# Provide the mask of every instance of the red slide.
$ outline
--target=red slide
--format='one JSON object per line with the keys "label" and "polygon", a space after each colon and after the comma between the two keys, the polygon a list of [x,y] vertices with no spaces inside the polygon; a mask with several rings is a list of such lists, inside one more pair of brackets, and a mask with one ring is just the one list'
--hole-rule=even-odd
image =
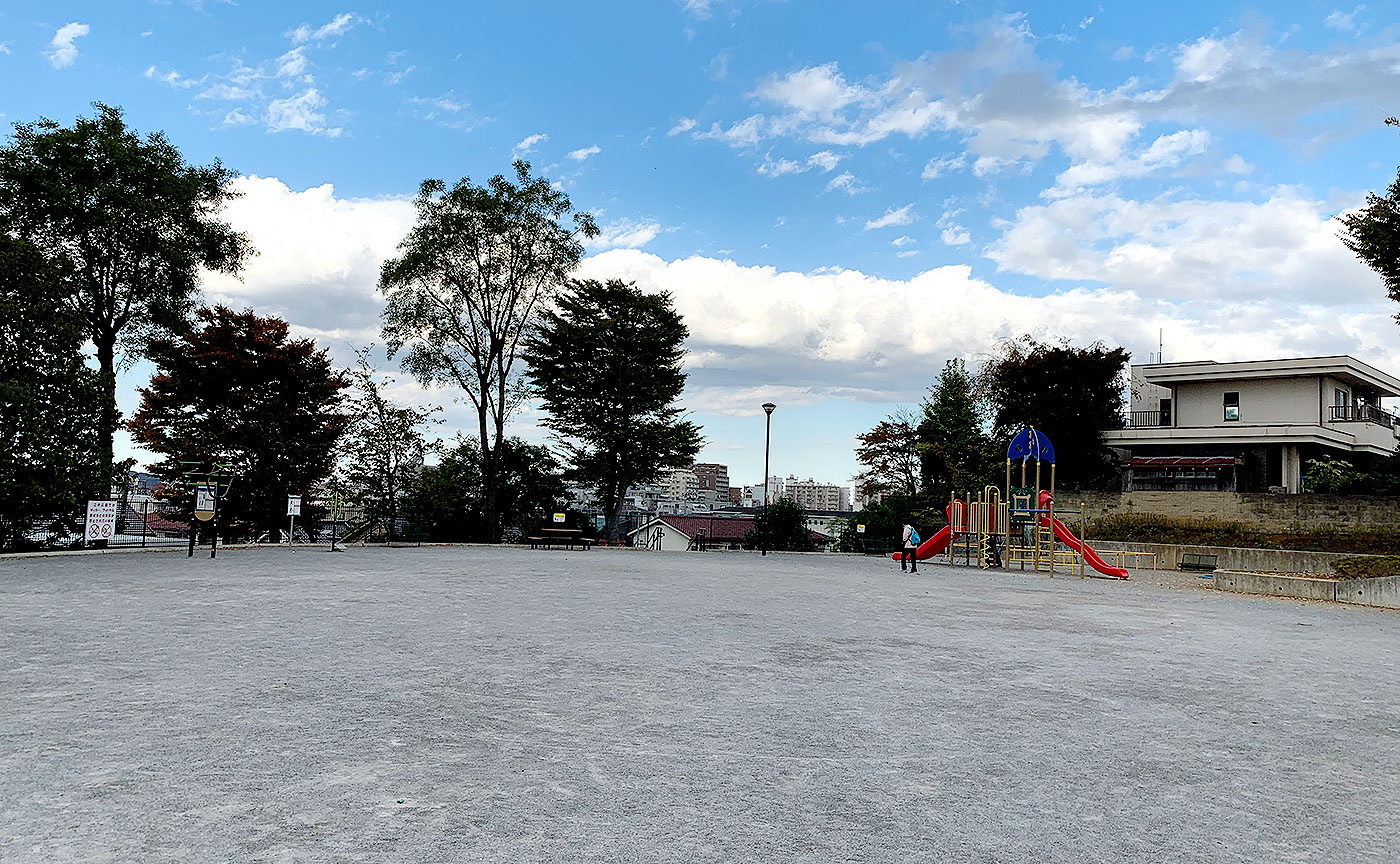
{"label": "red slide", "polygon": [[[1081,555],[1090,566],[1103,574],[1120,579],[1126,579],[1130,577],[1127,570],[1109,565],[1093,550],[1076,537],[1061,521],[1054,517],[1052,513],[1041,513],[1042,524],[1049,518],[1055,537]],[[1042,509],[1053,510],[1053,500],[1047,490],[1040,493],[1040,505]]]}

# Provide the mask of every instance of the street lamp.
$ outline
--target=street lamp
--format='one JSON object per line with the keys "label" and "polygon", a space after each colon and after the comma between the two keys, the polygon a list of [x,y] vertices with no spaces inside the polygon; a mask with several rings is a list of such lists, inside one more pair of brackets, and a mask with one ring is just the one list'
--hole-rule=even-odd
{"label": "street lamp", "polygon": [[763,512],[764,520],[764,529],[762,539],[762,555],[766,556],[768,541],[768,532],[770,528],[766,521],[766,512],[769,500],[769,449],[771,433],[771,415],[777,406],[773,402],[763,403],[762,407],[766,415],[765,429],[764,498]]}

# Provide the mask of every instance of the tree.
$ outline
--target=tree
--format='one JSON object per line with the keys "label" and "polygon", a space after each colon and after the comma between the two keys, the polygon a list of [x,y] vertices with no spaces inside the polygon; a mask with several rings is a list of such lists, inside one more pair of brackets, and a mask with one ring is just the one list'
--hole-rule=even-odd
{"label": "tree", "polygon": [[[439,464],[425,468],[418,489],[415,512],[422,521],[429,539],[444,541],[476,540],[487,534],[480,469],[480,448],[475,440],[459,438],[455,447],[444,452]],[[547,447],[529,444],[516,437],[505,438],[495,454],[502,484],[498,510],[502,525],[525,532],[534,530],[541,519],[561,509],[566,491],[558,463]]]}
{"label": "tree", "polygon": [[[564,284],[583,254],[579,236],[596,236],[598,227],[587,213],[574,213],[567,195],[542,178],[531,178],[529,163],[515,161],[515,184],[499,174],[480,187],[463,178],[449,189],[441,180],[425,180],[416,199],[417,223],[398,248],[400,254],[382,265],[379,287],[387,298],[382,331],[392,354],[404,350],[403,367],[423,383],[460,386],[476,409],[486,512],[494,540],[499,536],[498,503],[500,480],[493,452],[503,441],[505,425],[521,398],[515,364],[524,331],[539,309]],[[572,229],[560,223],[572,213]]]}
{"label": "tree", "polygon": [[815,550],[815,544],[810,531],[805,524],[805,512],[793,499],[782,497],[760,510],[755,519],[754,527],[747,532],[743,542],[744,547],[749,549],[762,548],[772,551],[810,552]]}
{"label": "tree", "polygon": [[237,274],[250,250],[247,238],[218,219],[223,202],[237,196],[227,185],[236,174],[215,161],[209,166],[190,166],[160,132],[143,138],[125,126],[120,109],[96,103],[97,117],[79,118],[70,129],[47,119],[16,125],[12,144],[0,150],[0,232],[30,241],[56,269],[55,291],[80,318],[95,349],[102,384],[101,462],[112,471],[112,438],[120,420],[115,399],[115,373],[119,356],[126,362],[145,355],[151,338],[185,331],[197,292],[200,268]]}
{"label": "tree", "polygon": [[977,382],[962,360],[948,360],[922,408],[923,416],[916,432],[921,459],[922,483],[932,499],[946,501],[953,492],[975,492],[988,483],[996,483],[995,472],[992,468],[994,448],[987,433],[989,422],[987,403],[979,392]]}
{"label": "tree", "polygon": [[196,312],[199,328],[179,337],[153,340],[149,351],[157,369],[148,387],[139,390],[143,402],[129,425],[136,442],[166,457],[154,470],[168,478],[181,476],[185,463],[230,463],[237,469],[230,495],[219,504],[221,524],[243,526],[254,534],[279,530],[285,524],[286,495],[305,492],[331,473],[336,443],[349,423],[342,406],[349,381],[309,339],[292,340],[285,321],[217,306]]}
{"label": "tree", "polygon": [[901,493],[912,496],[918,491],[920,476],[919,440],[914,415],[906,409],[900,409],[878,423],[871,431],[856,435],[860,443],[855,452],[857,461],[867,467],[854,477],[858,493],[864,495]]}
{"label": "tree", "polygon": [[426,441],[423,431],[439,408],[424,408],[396,403],[386,397],[384,391],[392,382],[376,374],[369,362],[370,348],[357,352],[357,365],[349,373],[355,389],[345,444],[346,478],[351,488],[350,498],[364,508],[369,519],[383,524],[392,541],[400,515],[400,506],[406,498],[412,496],[424,464],[426,454],[434,447]]}
{"label": "tree", "polygon": [[[1366,205],[1358,211],[1342,216],[1343,231],[1340,236],[1346,246],[1365,263],[1379,274],[1390,298],[1400,303],[1400,172],[1397,172],[1397,179],[1389,186],[1385,198],[1372,193],[1368,194]],[[1400,120],[1392,116],[1385,121],[1388,126],[1400,126]],[[1400,322],[1400,313],[1395,318]]]}
{"label": "tree", "polygon": [[682,368],[683,344],[689,332],[667,293],[648,294],[621,280],[575,282],[558,300],[558,307],[544,312],[541,325],[525,346],[531,392],[539,398],[548,416],[543,424],[554,432],[567,455],[571,477],[595,490],[605,515],[605,537],[619,542],[619,516],[625,490],[631,485],[655,482],[664,470],[689,467],[702,446],[700,427],[681,419],[682,409],[675,405],[687,378]]}
{"label": "tree", "polygon": [[1048,435],[1057,453],[1057,482],[1063,486],[1097,487],[1106,485],[1117,475],[1113,457],[1104,440],[1102,432],[1123,427],[1123,398],[1129,353],[1121,348],[1109,348],[1099,341],[1086,348],[1075,348],[1065,342],[1055,345],[1041,343],[1028,336],[1002,344],[1000,355],[989,362],[983,371],[993,408],[997,440],[1005,442],[1021,428],[1032,426]]}
{"label": "tree", "polygon": [[90,496],[105,495],[108,477],[99,461],[99,425],[102,392],[97,374],[85,365],[81,349],[85,339],[83,323],[50,292],[55,276],[32,244],[0,235],[0,549],[15,547],[22,540],[25,527],[34,518],[69,514]]}

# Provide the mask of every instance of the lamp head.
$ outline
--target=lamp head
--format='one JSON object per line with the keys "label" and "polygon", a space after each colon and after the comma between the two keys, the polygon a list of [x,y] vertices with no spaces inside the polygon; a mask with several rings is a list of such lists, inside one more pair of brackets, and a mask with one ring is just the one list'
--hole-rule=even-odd
{"label": "lamp head", "polygon": [[763,404],[762,407],[766,414],[771,415],[777,406],[773,403],[769,402]]}

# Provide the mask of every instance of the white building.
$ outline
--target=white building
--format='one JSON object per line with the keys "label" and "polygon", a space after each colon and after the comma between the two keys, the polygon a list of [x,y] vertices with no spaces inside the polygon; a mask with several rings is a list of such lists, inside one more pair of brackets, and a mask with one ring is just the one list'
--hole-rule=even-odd
{"label": "white building", "polygon": [[689,502],[697,500],[699,488],[699,479],[694,472],[689,469],[675,469],[663,478],[662,485],[665,498],[677,502]]}
{"label": "white building", "polygon": [[1400,442],[1400,422],[1381,402],[1400,395],[1400,379],[1350,357],[1340,356],[1222,363],[1210,361],[1131,366],[1133,386],[1126,429],[1106,431],[1105,442],[1130,454],[1124,461],[1124,486],[1130,490],[1302,491],[1303,462],[1325,454],[1345,459],[1350,454],[1390,455]]}
{"label": "white building", "polygon": [[[819,483],[811,478],[800,480],[790,475],[784,482],[783,497],[789,498],[805,510],[837,511],[850,508],[849,491],[832,484]],[[843,507],[843,491],[845,507]]]}

